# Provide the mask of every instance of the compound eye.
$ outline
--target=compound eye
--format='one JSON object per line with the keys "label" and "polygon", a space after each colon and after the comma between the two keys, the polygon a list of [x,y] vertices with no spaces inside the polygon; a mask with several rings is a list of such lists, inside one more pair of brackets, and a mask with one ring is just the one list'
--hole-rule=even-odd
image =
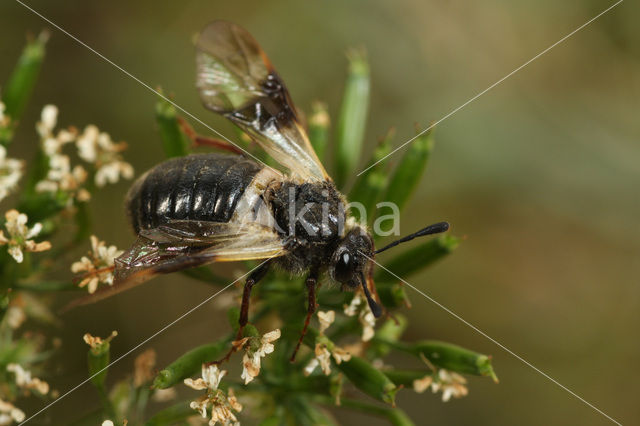
{"label": "compound eye", "polygon": [[352,267],[352,258],[348,252],[345,252],[340,255],[338,260],[335,266],[335,279],[340,282],[346,282],[351,279]]}

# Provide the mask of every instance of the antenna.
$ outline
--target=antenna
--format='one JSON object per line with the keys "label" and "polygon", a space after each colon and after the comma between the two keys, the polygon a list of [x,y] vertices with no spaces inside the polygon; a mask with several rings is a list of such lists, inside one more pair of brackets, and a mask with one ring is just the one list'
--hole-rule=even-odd
{"label": "antenna", "polygon": [[428,226],[418,231],[397,240],[375,251],[376,254],[380,253],[388,249],[396,246],[400,244],[411,240],[418,237],[429,235],[436,234],[444,232],[448,230],[450,226],[448,222],[440,222]]}

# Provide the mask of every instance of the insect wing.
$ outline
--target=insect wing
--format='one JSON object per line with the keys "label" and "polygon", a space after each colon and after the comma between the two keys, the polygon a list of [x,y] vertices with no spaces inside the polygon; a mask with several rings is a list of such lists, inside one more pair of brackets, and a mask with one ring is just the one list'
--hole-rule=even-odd
{"label": "insect wing", "polygon": [[289,170],[292,176],[303,180],[320,181],[330,179],[313,149],[303,128],[298,121],[293,104],[285,85],[256,41],[246,30],[234,24],[224,21],[214,21],[203,30],[197,44],[197,83],[202,101],[206,107],[225,116],[245,131],[272,157]]}
{"label": "insect wing", "polygon": [[143,283],[157,275],[169,273],[214,262],[262,259],[277,257],[285,254],[281,238],[270,228],[256,224],[245,224],[190,221],[173,221],[153,229],[141,231],[136,241],[132,247],[115,260],[114,284],[100,289],[92,295],[75,300],[65,307],[65,311],[74,307],[96,302],[124,291]]}
{"label": "insect wing", "polygon": [[187,221],[173,221],[153,229],[141,231],[135,244],[116,260],[115,283],[141,278],[143,282],[159,273],[168,273],[213,262],[246,260],[276,257],[284,254],[282,239],[273,229],[257,224],[222,223],[185,220]]}

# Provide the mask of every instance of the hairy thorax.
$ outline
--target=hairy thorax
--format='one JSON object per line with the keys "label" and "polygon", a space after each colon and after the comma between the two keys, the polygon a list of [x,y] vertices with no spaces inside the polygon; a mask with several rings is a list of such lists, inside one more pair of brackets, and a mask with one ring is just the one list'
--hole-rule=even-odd
{"label": "hairy thorax", "polygon": [[327,259],[345,233],[345,201],[332,182],[323,182],[296,184],[292,182],[284,182],[272,188],[265,194],[275,219],[277,231],[284,237],[288,253],[277,261],[283,269],[295,274],[301,273],[316,265],[325,264]]}

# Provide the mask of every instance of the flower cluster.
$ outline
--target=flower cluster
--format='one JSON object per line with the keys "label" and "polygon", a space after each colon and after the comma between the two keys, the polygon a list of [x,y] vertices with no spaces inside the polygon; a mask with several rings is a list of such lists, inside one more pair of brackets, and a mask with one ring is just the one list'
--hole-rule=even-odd
{"label": "flower cluster", "polygon": [[344,314],[351,317],[357,315],[362,327],[362,341],[367,342],[371,340],[375,333],[374,326],[375,328],[375,318],[364,298],[360,292],[357,292],[349,305],[344,307]]}
{"label": "flower cluster", "polygon": [[126,150],[127,146],[125,142],[114,143],[108,133],[102,132],[94,125],[88,125],[75,143],[78,149],[78,155],[84,160],[89,163],[95,164],[96,168],[95,182],[97,186],[101,187],[109,183],[117,183],[121,175],[126,179],[131,179],[134,174],[133,167],[128,163],[122,160],[121,152]]}
{"label": "flower cluster", "polygon": [[[24,164],[22,160],[7,158],[7,152],[4,146],[0,145],[0,201],[8,196],[17,186],[18,182],[22,176]],[[0,122],[2,119],[2,114],[1,107],[3,106],[0,102]]]}
{"label": "flower cluster", "polygon": [[467,381],[464,377],[457,373],[440,368],[435,375],[435,380],[433,375],[427,375],[421,379],[414,380],[413,385],[413,390],[420,394],[430,387],[433,393],[442,392],[442,401],[445,402],[449,401],[451,397],[458,398],[464,397],[468,394],[468,390],[466,386]]}
{"label": "flower cluster", "polygon": [[109,285],[113,284],[114,274],[113,276],[114,260],[124,252],[113,245],[107,247],[105,242],[99,240],[95,235],[90,236],[91,243],[91,249],[87,256],[83,256],[80,261],[74,262],[71,266],[71,271],[76,274],[84,272],[83,278],[78,285],[80,287],[87,287],[89,293],[91,294],[95,292],[101,282]]}
{"label": "flower cluster", "polygon": [[243,371],[241,377],[246,385],[250,382],[259,375],[261,367],[261,359],[274,351],[274,346],[273,342],[281,337],[281,331],[277,329],[267,333],[260,337],[247,337],[233,342],[234,348],[244,348],[245,352],[243,358]]}
{"label": "flower cluster", "polygon": [[207,410],[210,410],[210,418],[209,425],[212,426],[219,422],[224,425],[239,424],[234,412],[239,413],[243,408],[235,396],[232,389],[229,389],[227,393],[218,388],[222,377],[226,374],[226,370],[219,370],[216,365],[209,365],[203,364],[202,369],[202,377],[195,380],[189,378],[184,380],[184,384],[196,390],[206,390],[205,394],[190,403],[191,408],[200,412],[203,418],[207,418]]}
{"label": "flower cluster", "polygon": [[7,364],[7,371],[15,374],[15,381],[18,387],[29,390],[35,390],[42,395],[46,395],[49,391],[49,384],[46,382],[38,378],[32,376],[30,371],[26,370],[18,364],[14,363]]}
{"label": "flower cluster", "polygon": [[5,227],[9,235],[5,236],[4,232],[0,229],[0,245],[7,245],[9,254],[14,258],[16,262],[21,263],[24,259],[24,251],[29,252],[39,252],[51,249],[51,244],[47,241],[39,242],[35,242],[32,238],[36,237],[42,230],[42,225],[38,222],[30,228],[27,226],[28,218],[26,214],[21,213],[14,209],[5,212]]}
{"label": "flower cluster", "polygon": [[314,356],[304,369],[304,373],[307,377],[319,366],[324,374],[328,376],[331,372],[331,359],[332,355],[337,365],[351,359],[351,354],[346,350],[334,344],[324,337],[323,333],[335,320],[335,311],[319,311],[318,316],[320,324],[320,335],[316,340],[316,344],[314,350]]}
{"label": "flower cluster", "polygon": [[36,184],[36,191],[42,192],[57,193],[61,192],[67,195],[69,204],[74,200],[84,202],[90,200],[90,193],[85,187],[89,174],[83,166],[79,165],[72,167],[69,156],[62,153],[65,145],[75,142],[77,153],[80,158],[94,167],[95,171],[94,183],[101,188],[108,183],[116,183],[121,176],[127,179],[132,179],[134,172],[132,166],[122,160],[121,152],[127,148],[125,142],[114,144],[108,134],[100,131],[95,125],[88,125],[81,134],[73,127],[55,132],[58,114],[58,108],[53,105],[47,105],[42,109],[41,118],[36,127],[42,142],[42,148],[49,160],[49,169],[45,179]]}
{"label": "flower cluster", "polygon": [[25,413],[21,410],[9,402],[0,399],[0,426],[11,425],[14,421],[19,423],[25,420]]}

